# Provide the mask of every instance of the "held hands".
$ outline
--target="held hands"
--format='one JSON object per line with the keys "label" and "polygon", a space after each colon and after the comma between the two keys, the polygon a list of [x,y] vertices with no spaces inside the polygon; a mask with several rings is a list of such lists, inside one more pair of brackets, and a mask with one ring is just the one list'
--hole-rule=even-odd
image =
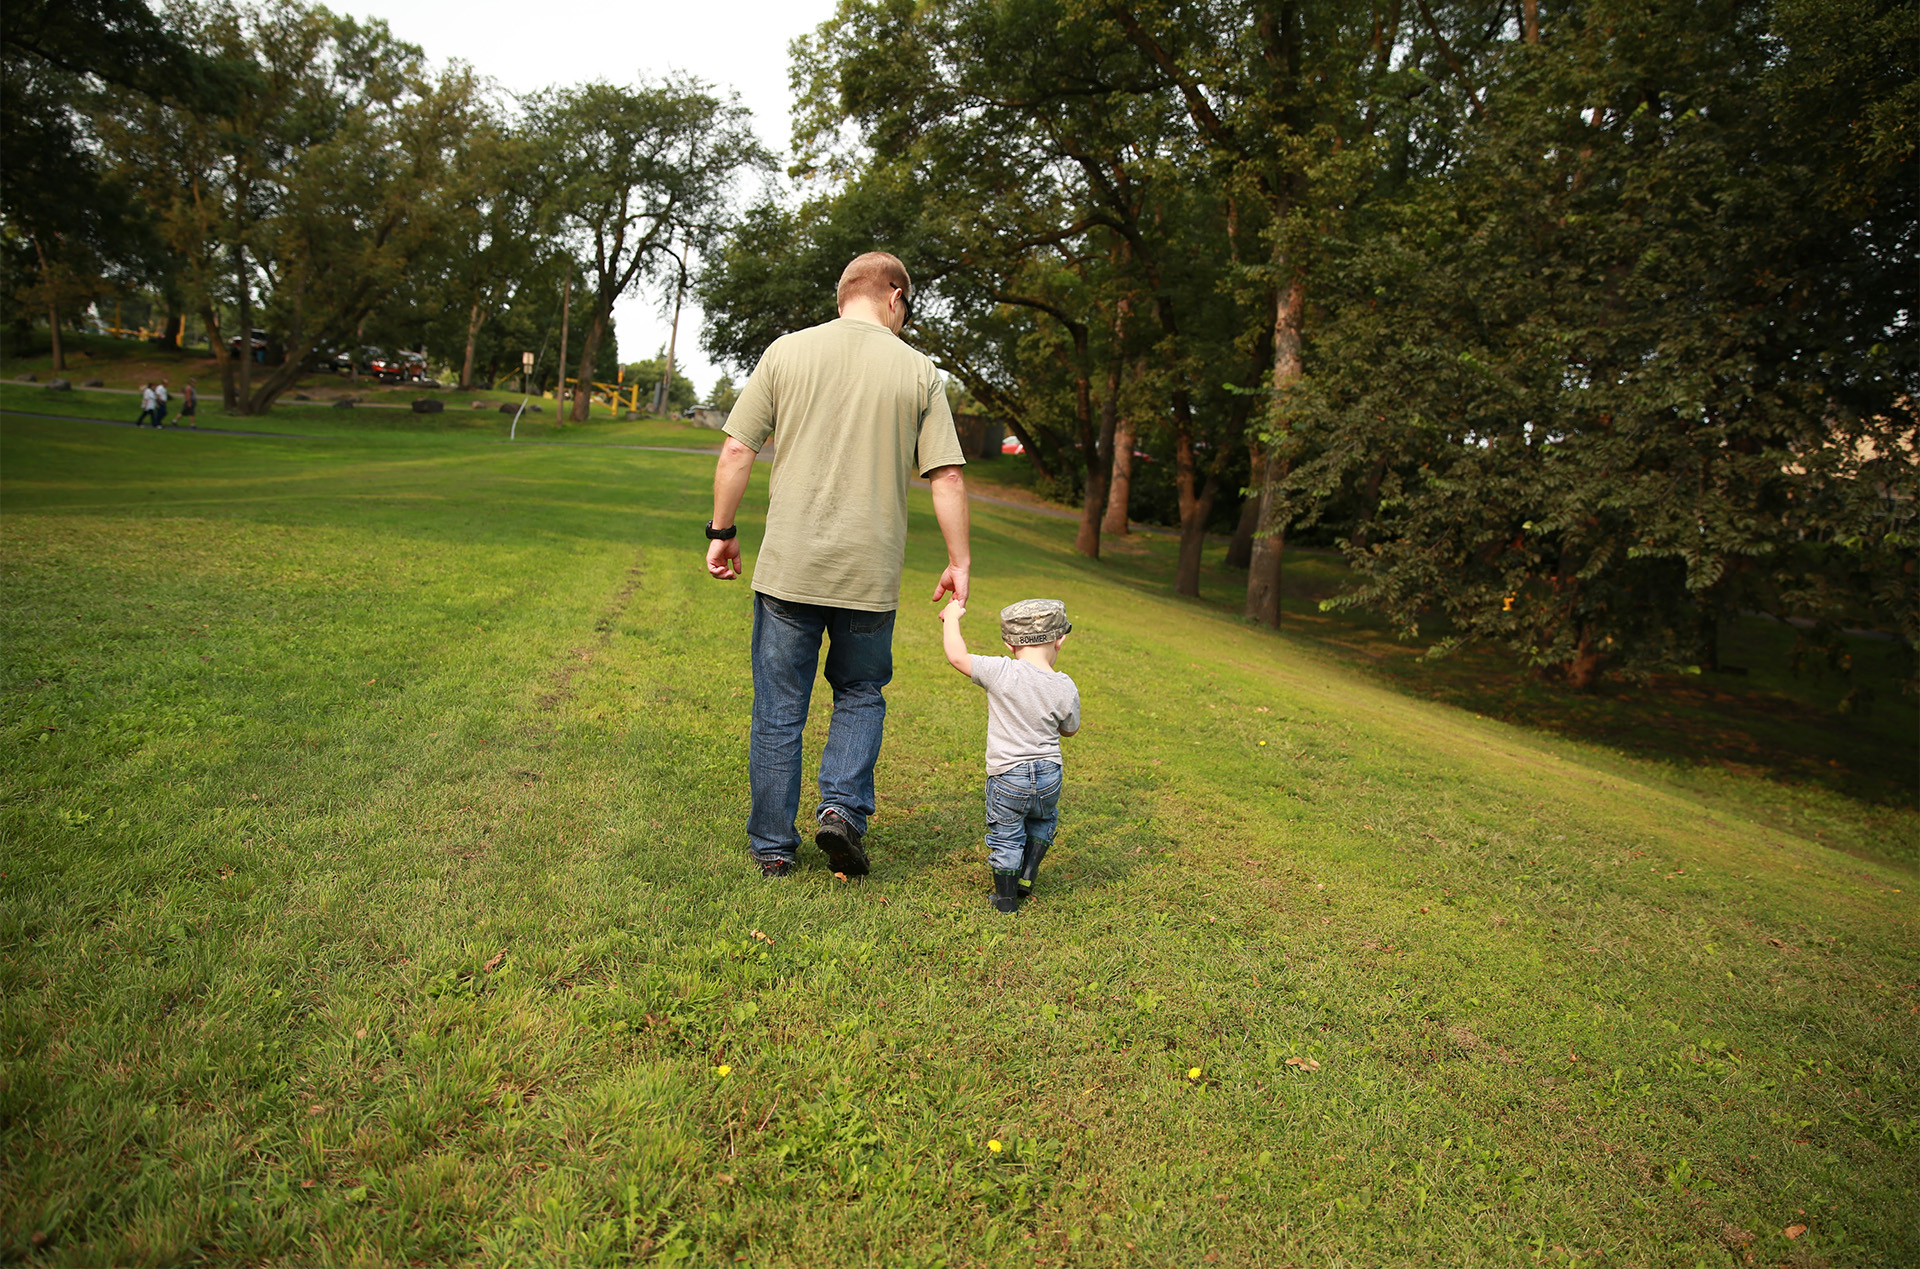
{"label": "held hands", "polygon": [[939,614],[939,619],[942,623],[955,622],[965,615],[966,610],[959,599],[954,599],[949,601]]}
{"label": "held hands", "polygon": [[741,554],[738,537],[728,539],[709,541],[706,559],[707,570],[711,577],[720,580],[733,580],[741,574]]}
{"label": "held hands", "polygon": [[951,593],[954,602],[964,605],[968,597],[970,581],[970,565],[950,563],[937,582],[932,598],[937,601],[944,595]]}

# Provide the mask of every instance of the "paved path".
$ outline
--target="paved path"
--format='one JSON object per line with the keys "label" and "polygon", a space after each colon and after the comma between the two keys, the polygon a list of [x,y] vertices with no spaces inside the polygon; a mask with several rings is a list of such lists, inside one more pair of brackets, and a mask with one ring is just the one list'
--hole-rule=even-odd
{"label": "paved path", "polygon": [[[81,416],[24,411],[8,407],[0,407],[0,414],[11,416],[118,427],[132,428],[144,426],[130,421],[93,418]],[[286,433],[242,430],[169,424],[163,430],[217,435],[285,439],[329,439]]]}

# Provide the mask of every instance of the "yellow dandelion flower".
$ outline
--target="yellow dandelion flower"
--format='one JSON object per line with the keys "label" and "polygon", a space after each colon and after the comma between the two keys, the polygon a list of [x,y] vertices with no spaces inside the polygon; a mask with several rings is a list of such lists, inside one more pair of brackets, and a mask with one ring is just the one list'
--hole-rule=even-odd
{"label": "yellow dandelion flower", "polygon": [[717,1075],[723,1078],[729,1076],[731,1071],[731,1066],[723,1064],[717,1067]]}
{"label": "yellow dandelion flower", "polygon": [[1198,1080],[1202,1074],[1202,1068],[1198,1066],[1188,1069],[1187,1076],[1190,1080]]}
{"label": "yellow dandelion flower", "polygon": [[990,1139],[987,1144],[989,1150],[994,1153],[1000,1153],[1003,1149],[1003,1143],[996,1139]]}

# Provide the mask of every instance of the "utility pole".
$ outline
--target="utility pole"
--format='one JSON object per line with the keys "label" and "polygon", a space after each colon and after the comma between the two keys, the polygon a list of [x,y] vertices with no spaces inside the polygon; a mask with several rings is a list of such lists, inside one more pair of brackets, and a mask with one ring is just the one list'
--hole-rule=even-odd
{"label": "utility pole", "polygon": [[[570,412],[571,405],[566,392],[566,360],[568,336],[568,313],[570,302],[570,272],[563,281],[563,295],[561,319],[561,333],[558,368],[558,383],[556,389],[556,423],[565,422],[564,411]],[[562,401],[568,401],[567,405],[561,406]]]}
{"label": "utility pole", "polygon": [[668,405],[677,341],[677,328],[680,318],[686,283],[686,265],[684,254],[681,258],[673,317],[670,329],[670,339],[666,354],[663,376],[657,391],[657,402],[655,413],[665,418],[670,410]]}

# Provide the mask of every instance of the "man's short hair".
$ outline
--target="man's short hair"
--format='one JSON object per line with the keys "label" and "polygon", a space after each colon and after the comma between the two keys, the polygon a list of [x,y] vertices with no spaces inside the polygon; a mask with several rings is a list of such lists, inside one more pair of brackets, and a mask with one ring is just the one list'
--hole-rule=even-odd
{"label": "man's short hair", "polygon": [[852,297],[861,296],[883,303],[895,287],[911,298],[911,281],[905,266],[898,258],[887,252],[873,251],[858,256],[845,267],[837,285],[836,298],[837,308],[844,309]]}

